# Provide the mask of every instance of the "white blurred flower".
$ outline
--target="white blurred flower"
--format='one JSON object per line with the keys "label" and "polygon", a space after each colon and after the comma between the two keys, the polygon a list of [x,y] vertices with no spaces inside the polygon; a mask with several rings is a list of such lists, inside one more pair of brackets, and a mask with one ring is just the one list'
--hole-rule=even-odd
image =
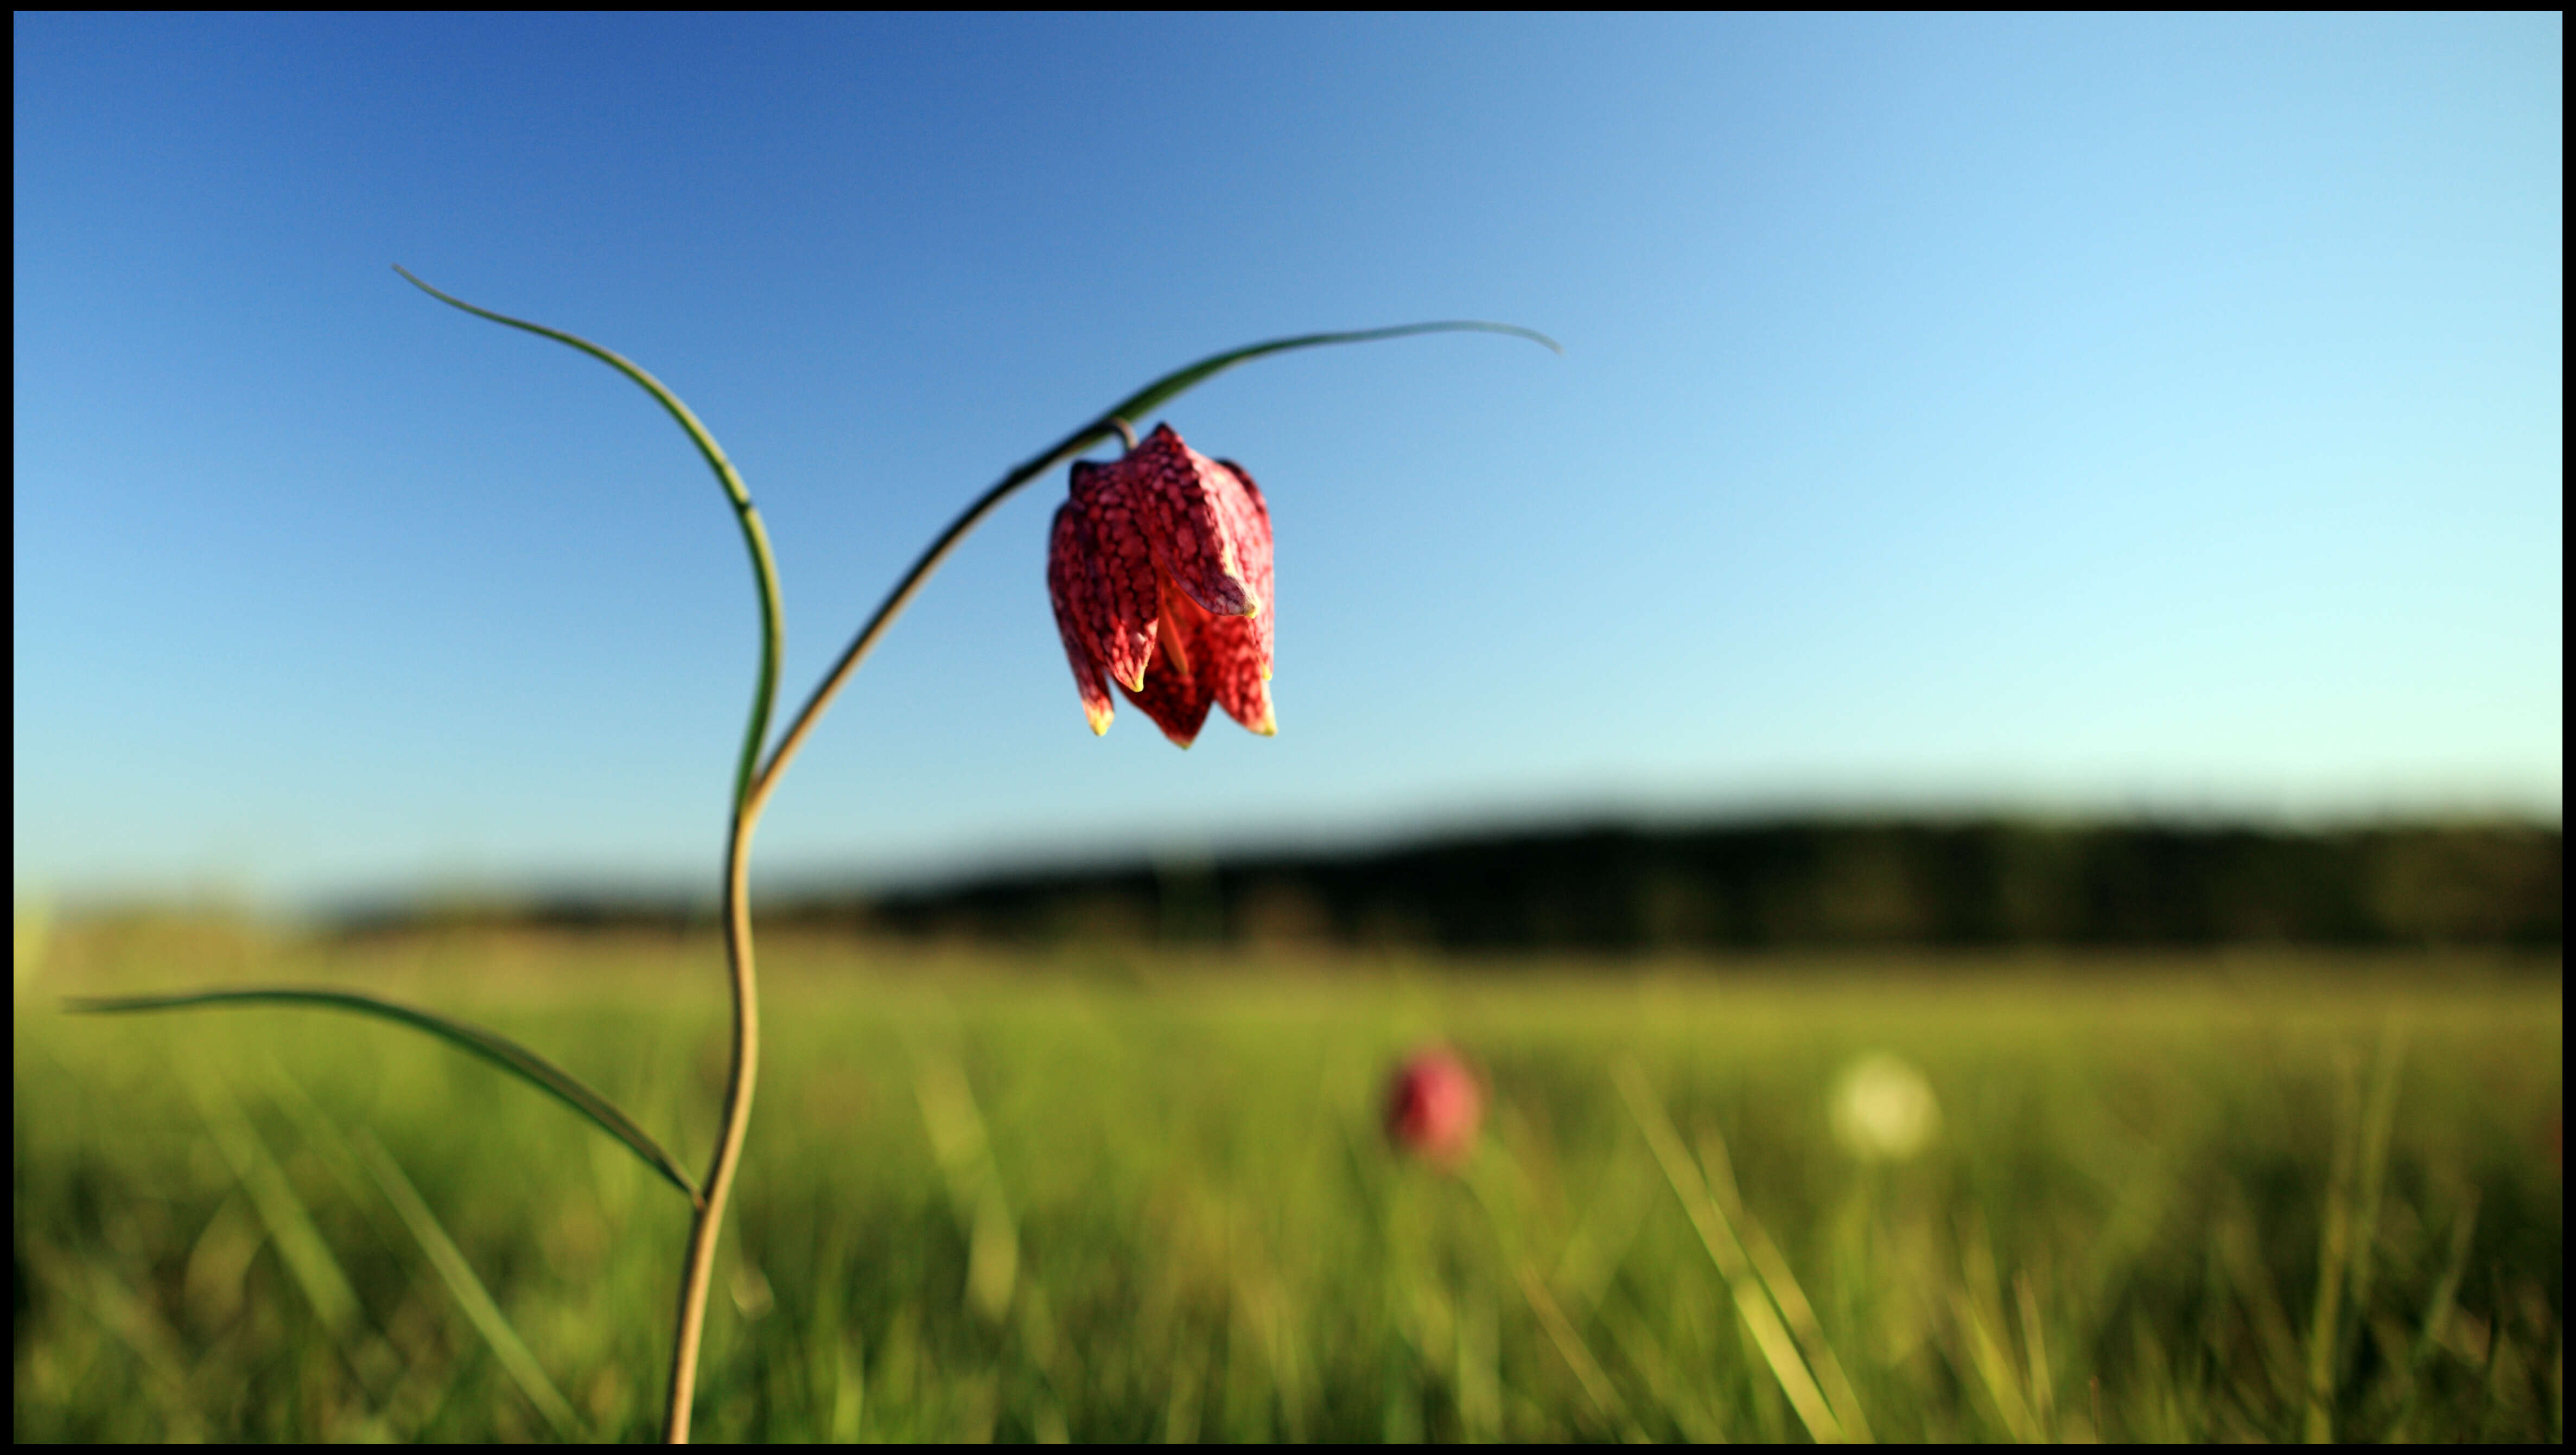
{"label": "white blurred flower", "polygon": [[1834,1136],[1852,1155],[1867,1160],[1904,1160],[1918,1153],[1937,1132],[1940,1118],[1937,1100],[1925,1079],[1908,1061],[1884,1052],[1865,1055],[1847,1069],[1837,1083],[1831,1099],[1831,1123]]}

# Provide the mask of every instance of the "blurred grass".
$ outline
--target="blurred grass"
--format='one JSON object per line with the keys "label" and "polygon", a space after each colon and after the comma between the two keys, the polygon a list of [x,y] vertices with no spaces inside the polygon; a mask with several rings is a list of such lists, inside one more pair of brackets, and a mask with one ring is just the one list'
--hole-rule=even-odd
{"label": "blurred grass", "polygon": [[[699,1439],[1792,1439],[1841,1430],[1889,1439],[2562,1438],[2561,977],[2557,963],[2262,955],[2186,960],[1863,959],[1644,964],[1179,958],[1101,949],[1016,957],[785,941],[765,947],[767,1063],[710,1327]],[[327,982],[430,1002],[526,1040],[611,1096],[695,1166],[709,1143],[722,1070],[723,994],[713,940],[582,940],[487,934],[330,946],[199,924],[145,922],[21,937],[14,1040],[14,1434],[17,1439],[641,1439],[653,1433],[686,1206],[625,1150],[544,1099],[428,1039],[330,1013],[248,1009],[95,1020],[57,1014],[55,997],[259,979]],[[1430,1038],[1460,1045],[1490,1076],[1495,1098],[1481,1154],[1454,1179],[1391,1158],[1376,1128],[1381,1079],[1398,1054]],[[1829,1096],[1844,1069],[1877,1052],[1917,1067],[1939,1100],[1939,1134],[1911,1159],[1859,1162],[1834,1140]]]}

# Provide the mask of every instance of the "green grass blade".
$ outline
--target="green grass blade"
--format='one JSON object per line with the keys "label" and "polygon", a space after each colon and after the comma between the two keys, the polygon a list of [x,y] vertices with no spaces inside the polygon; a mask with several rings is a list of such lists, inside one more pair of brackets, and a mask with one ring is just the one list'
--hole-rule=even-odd
{"label": "green grass blade", "polygon": [[2320,1245],[2318,1281],[2307,1344],[2307,1406],[2304,1433],[2306,1444],[2332,1443],[2334,1404],[2339,1366],[2336,1356],[2336,1336],[2351,1250],[2355,1170],[2361,1136],[2359,1098],[2350,1056],[2338,1057],[2333,1141]]}
{"label": "green grass blade", "polygon": [[245,1190],[288,1271],[329,1333],[344,1344],[354,1337],[361,1321],[361,1304],[344,1269],[262,1139],[231,1097],[198,1072],[185,1076],[215,1144]]}
{"label": "green grass blade", "polygon": [[2480,1192],[2471,1186],[2454,1217],[2449,1255],[2418,1325],[2418,1333],[2402,1376],[2405,1395],[2399,1412],[2389,1429],[2391,1443],[2411,1443],[2417,1438],[2413,1425],[2422,1405],[2426,1380],[2446,1335],[2470,1251],[2479,1210]]}
{"label": "green grass blade", "polygon": [[304,1131],[307,1149],[317,1153],[352,1200],[365,1201],[370,1189],[385,1198],[488,1347],[562,1441],[576,1440],[585,1434],[578,1419],[516,1333],[435,1216],[394,1161],[370,1132],[360,1128],[355,1146],[284,1067],[271,1059],[278,1102]]}
{"label": "green grass blade", "polygon": [[1010,1310],[1019,1272],[1020,1248],[1016,1222],[1004,1191],[983,1117],[962,1070],[951,1060],[926,1056],[916,1059],[915,1086],[925,1125],[955,1210],[967,1232],[970,1250],[966,1286],[972,1304],[988,1319],[998,1324]]}
{"label": "green grass blade", "polygon": [[227,1005],[284,1004],[343,1010],[383,1018],[427,1032],[488,1061],[565,1103],[623,1143],[697,1204],[702,1197],[694,1180],[669,1153],[604,1097],[526,1047],[495,1032],[425,1010],[357,992],[295,987],[262,987],[149,996],[71,998],[64,1008],[80,1013],[122,1013]]}
{"label": "green grass blade", "polygon": [[1514,1270],[1522,1292],[1551,1342],[1574,1375],[1588,1400],[1603,1418],[1624,1426],[1631,1424],[1624,1403],[1534,1267],[1522,1262]]}
{"label": "green grass blade", "polygon": [[1761,1223],[1743,1203],[1725,1141],[1713,1128],[1700,1141],[1700,1165],[1716,1206],[1735,1231],[1749,1261],[1803,1351],[1810,1370],[1846,1437],[1853,1443],[1876,1443],[1853,1387],[1825,1335],[1819,1318],[1787,1261]]}
{"label": "green grass blade", "polygon": [[1793,1338],[1754,1269],[1726,1215],[1709,1190],[1702,1170],[1692,1159],[1665,1110],[1638,1067],[1632,1063],[1619,1065],[1613,1079],[1714,1265],[1730,1287],[1741,1319],[1797,1416],[1817,1443],[1850,1443],[1849,1437],[1799,1354]]}
{"label": "green grass blade", "polygon": [[2379,1224],[2385,1201],[2387,1177],[2404,1054],[2403,1024],[2393,1019],[2384,1032],[2365,1096],[2359,1140],[2354,1226],[2345,1273],[2347,1288],[2343,1321],[2336,1331],[2335,1359],[2348,1360],[2369,1317],[2378,1258]]}
{"label": "green grass blade", "polygon": [[431,1264],[507,1372],[563,1440],[576,1439],[582,1432],[581,1422],[539,1364],[440,1223],[393,1158],[369,1132],[360,1127],[353,1142],[363,1164],[420,1245]]}
{"label": "green grass blade", "polygon": [[1967,1346],[1968,1362],[1980,1378],[2004,1426],[2016,1443],[2042,1443],[2042,1432],[2021,1387],[2022,1382],[2014,1364],[1997,1321],[1991,1323],[1981,1309],[1980,1302],[1966,1287],[1954,1287],[1950,1292],[1951,1314]]}

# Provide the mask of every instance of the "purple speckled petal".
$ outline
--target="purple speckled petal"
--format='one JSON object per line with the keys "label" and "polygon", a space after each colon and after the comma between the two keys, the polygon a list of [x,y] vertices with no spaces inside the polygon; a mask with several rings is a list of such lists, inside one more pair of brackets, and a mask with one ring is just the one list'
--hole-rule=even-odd
{"label": "purple speckled petal", "polygon": [[1190,747],[1214,705],[1257,734],[1276,734],[1276,719],[1269,691],[1275,635],[1272,529],[1265,499],[1242,467],[1198,455],[1165,423],[1115,463],[1075,462],[1070,498],[1056,516],[1049,556],[1049,592],[1093,731],[1105,731],[1113,712],[1103,673],[1178,746]]}
{"label": "purple speckled petal", "polygon": [[1111,678],[1132,689],[1141,687],[1153,653],[1160,591],[1154,553],[1147,540],[1144,518],[1133,506],[1137,491],[1112,468],[1076,461],[1070,507],[1078,513],[1088,546],[1083,556],[1090,585],[1085,610],[1079,618],[1096,659]]}
{"label": "purple speckled petal", "polygon": [[1090,633],[1083,623],[1092,612],[1088,565],[1088,545],[1078,509],[1069,501],[1054,515],[1047,569],[1050,600],[1088,722],[1095,735],[1106,733],[1114,712],[1114,703],[1089,643]]}
{"label": "purple speckled petal", "polygon": [[1242,569],[1232,525],[1219,500],[1219,491],[1232,487],[1232,475],[1184,444],[1168,424],[1162,424],[1113,468],[1122,471],[1122,484],[1130,480],[1157,563],[1203,608],[1218,615],[1249,615],[1259,610]]}

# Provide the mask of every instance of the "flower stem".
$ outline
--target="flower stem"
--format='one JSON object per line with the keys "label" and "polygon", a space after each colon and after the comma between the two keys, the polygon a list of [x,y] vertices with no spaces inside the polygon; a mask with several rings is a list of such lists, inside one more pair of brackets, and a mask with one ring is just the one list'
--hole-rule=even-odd
{"label": "flower stem", "polygon": [[765,527],[742,481],[721,448],[688,407],[648,372],[616,353],[571,334],[480,308],[437,290],[399,267],[395,270],[425,292],[468,313],[568,345],[610,365],[651,394],[687,433],[717,478],[737,516],[756,579],[761,624],[761,657],[752,707],[736,771],[723,903],[735,1028],[722,1125],[703,1195],[696,1199],[681,1283],[665,1431],[668,1442],[687,1443],[706,1303],[717,1242],[750,1115],[758,1062],[758,1005],[748,907],[748,857],[758,811],[755,795],[756,772],[775,706],[783,640],[783,614],[775,566]]}
{"label": "flower stem", "polygon": [[1075,433],[1044,456],[1012,472],[968,507],[920,558],[861,631],[793,722],[767,765],[751,778],[736,810],[728,845],[722,915],[732,988],[734,1034],[723,1121],[703,1200],[695,1210],[683,1270],[664,1432],[666,1443],[688,1443],[698,1359],[716,1249],[751,1110],[759,1051],[759,1019],[748,884],[749,852],[757,821],[785,767],[859,663],[959,541],[1011,492],[1110,433],[1108,424],[1095,424]]}
{"label": "flower stem", "polygon": [[734,1175],[738,1167],[752,1105],[759,1055],[759,1014],[748,896],[749,851],[758,810],[757,802],[747,802],[737,811],[729,837],[723,901],[723,917],[731,985],[734,1032],[722,1123],[704,1198],[695,1209],[683,1268],[666,1413],[665,1442],[675,1444],[689,1443],[697,1365],[716,1249]]}
{"label": "flower stem", "polygon": [[1274,340],[1209,357],[1157,380],[1011,472],[971,503],[927,549],[865,624],[796,717],[764,764],[760,757],[774,711],[783,640],[783,616],[775,566],[764,525],[732,463],[690,410],[654,377],[622,356],[574,335],[464,303],[396,267],[407,281],[462,311],[568,345],[608,364],[650,393],[688,434],[719,481],[738,518],[758,586],[762,640],[755,697],[736,773],[724,878],[723,921],[730,977],[734,1029],[723,1116],[711,1169],[695,1204],[681,1281],[664,1434],[668,1443],[687,1443],[714,1257],[749,1121],[758,1066],[759,1022],[748,882],[750,848],[758,819],[784,770],[855,669],[928,578],[970,531],[1017,489],[1114,433],[1130,451],[1137,445],[1130,419],[1243,362],[1266,355],[1324,345],[1375,341],[1432,332],[1477,331],[1519,335],[1558,349],[1553,340],[1517,326],[1477,322],[1443,322]]}
{"label": "flower stem", "polygon": [[[1480,323],[1435,323],[1349,333],[1321,334],[1278,340],[1210,357],[1154,382],[1003,477],[970,504],[928,547],[871,616],[793,719],[766,763],[750,776],[738,802],[728,854],[724,918],[735,1010],[733,1065],[717,1152],[692,1229],[683,1281],[665,1438],[672,1443],[686,1443],[698,1353],[714,1251],[750,1111],[758,1048],[757,1007],[748,894],[748,858],[752,834],[771,794],[818,721],[877,642],[957,545],[1016,490],[1113,435],[1131,450],[1137,442],[1129,419],[1238,364],[1269,354],[1323,345],[1376,341],[1430,332],[1481,331],[1527,336],[1556,350],[1554,341],[1515,326]],[[746,497],[739,497],[764,590],[775,601],[774,575],[768,568],[766,542]],[[774,680],[777,633],[765,630],[764,688]],[[755,715],[755,732],[766,724],[766,714]],[[697,434],[692,417],[681,418]]]}
{"label": "flower stem", "polygon": [[1047,452],[1017,467],[970,504],[927,548],[859,632],[788,727],[777,748],[754,779],[746,806],[747,816],[756,819],[787,765],[799,750],[815,724],[882,635],[965,536],[1017,489],[1114,433],[1117,419],[1104,417],[1075,431]]}

